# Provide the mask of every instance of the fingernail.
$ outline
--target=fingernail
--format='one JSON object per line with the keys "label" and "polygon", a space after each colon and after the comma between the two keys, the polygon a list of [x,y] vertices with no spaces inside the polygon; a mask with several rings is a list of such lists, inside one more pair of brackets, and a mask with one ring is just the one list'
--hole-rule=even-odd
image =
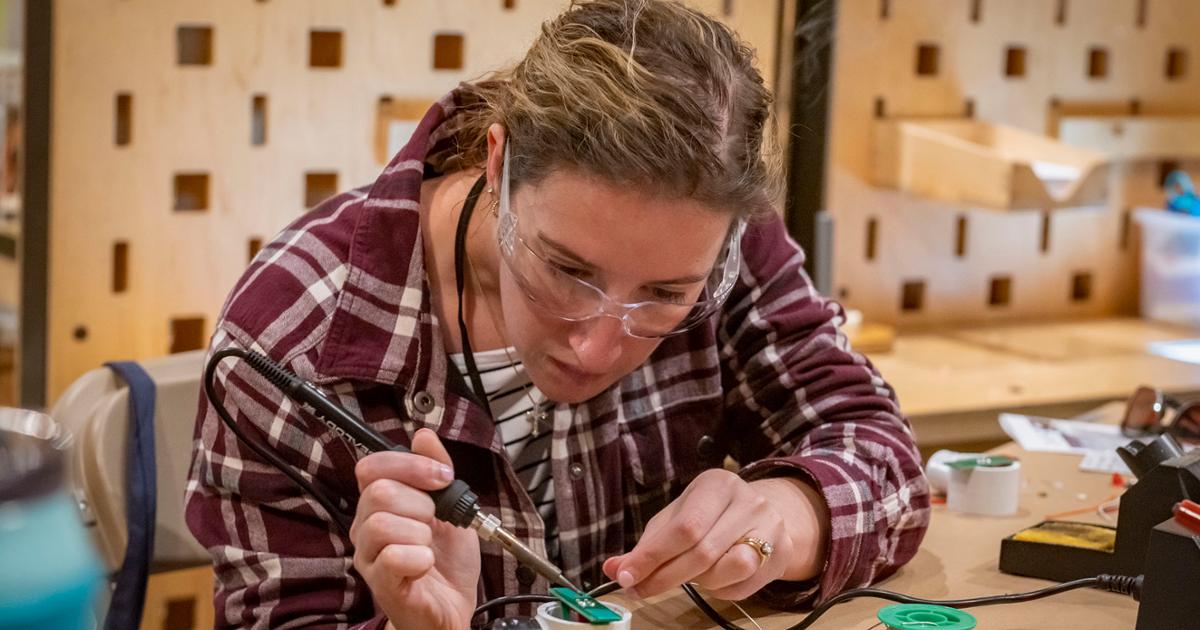
{"label": "fingernail", "polygon": [[436,475],[443,481],[450,481],[454,479],[454,472],[450,467],[443,464],[438,464],[436,467]]}
{"label": "fingernail", "polygon": [[617,580],[620,585],[627,591],[632,588],[636,581],[632,573],[626,570],[618,573]]}

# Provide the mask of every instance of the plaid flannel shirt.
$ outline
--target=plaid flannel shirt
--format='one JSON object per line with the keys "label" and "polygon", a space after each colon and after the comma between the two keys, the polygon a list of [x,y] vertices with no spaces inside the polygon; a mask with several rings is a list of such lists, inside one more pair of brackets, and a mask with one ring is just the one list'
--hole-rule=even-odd
{"label": "plaid flannel shirt", "polygon": [[[722,311],[707,324],[664,340],[646,363],[586,403],[554,406],[551,453],[563,566],[569,578],[589,588],[605,580],[599,567],[605,558],[631,549],[650,518],[679,494],[696,475],[732,455],[747,479],[792,474],[818,487],[832,515],[831,539],[823,572],[810,583],[774,582],[758,594],[775,605],[790,606],[887,576],[915,554],[929,520],[928,490],[910,428],[899,412],[894,393],[866,359],[850,350],[838,327],[844,312],[815,291],[802,268],[803,255],[777,218],[751,223],[745,235],[739,282]],[[431,303],[419,226],[419,186],[452,151],[460,93],[453,91],[430,109],[413,136],[372,185],[331,197],[285,229],[257,255],[228,298],[212,339],[211,351],[231,346],[257,350],[318,385],[393,441],[405,444],[418,427],[430,427],[446,442],[458,473],[479,495],[482,506],[534,549],[544,550],[544,526],[508,462],[498,431],[449,360]],[[217,627],[294,628],[375,628],[387,621],[373,605],[368,587],[352,565],[353,545],[319,503],[234,438],[202,394],[196,422],[194,456],[185,498],[188,528],[213,555]],[[358,495],[353,467],[359,455],[241,362],[227,359],[218,371],[217,396],[235,419],[336,500],[343,519],[352,518]],[[546,580],[519,566],[493,543],[484,543],[478,601],[506,594],[546,592]]]}

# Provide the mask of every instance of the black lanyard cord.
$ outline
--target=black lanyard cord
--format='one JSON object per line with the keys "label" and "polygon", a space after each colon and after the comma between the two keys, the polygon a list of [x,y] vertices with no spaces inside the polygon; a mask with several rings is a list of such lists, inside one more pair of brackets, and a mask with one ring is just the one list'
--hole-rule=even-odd
{"label": "black lanyard cord", "polygon": [[478,402],[490,413],[490,407],[473,354],[463,313],[463,299],[465,279],[465,269],[464,265],[467,233],[469,222],[486,181],[486,175],[481,175],[470,190],[466,199],[457,225],[455,241],[455,272],[458,304],[457,313],[462,349],[470,383],[478,398]]}

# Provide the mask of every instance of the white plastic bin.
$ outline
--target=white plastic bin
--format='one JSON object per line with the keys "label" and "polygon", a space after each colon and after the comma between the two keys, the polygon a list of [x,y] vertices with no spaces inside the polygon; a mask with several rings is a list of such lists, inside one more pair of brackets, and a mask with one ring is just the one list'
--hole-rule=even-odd
{"label": "white plastic bin", "polygon": [[1140,309],[1142,316],[1148,319],[1191,326],[1200,326],[1200,218],[1151,208],[1142,208],[1135,211],[1135,220],[1140,224],[1142,236]]}

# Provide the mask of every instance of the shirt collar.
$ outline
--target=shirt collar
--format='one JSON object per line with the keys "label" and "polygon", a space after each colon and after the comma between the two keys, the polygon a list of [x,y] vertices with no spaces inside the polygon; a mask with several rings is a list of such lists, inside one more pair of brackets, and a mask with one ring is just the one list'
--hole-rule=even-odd
{"label": "shirt collar", "polygon": [[[404,406],[417,425],[431,427],[444,437],[468,441],[488,448],[495,428],[488,422],[478,422],[477,415],[488,416],[447,387],[450,369],[431,302],[431,293],[425,269],[420,223],[420,195],[423,179],[440,174],[435,167],[455,146],[455,133],[461,124],[460,111],[462,93],[456,89],[430,107],[409,140],[370,187],[353,227],[348,259],[348,273],[331,319],[330,327],[315,367],[320,381],[356,380],[395,385],[402,394]],[[447,396],[456,402],[448,406]]]}

